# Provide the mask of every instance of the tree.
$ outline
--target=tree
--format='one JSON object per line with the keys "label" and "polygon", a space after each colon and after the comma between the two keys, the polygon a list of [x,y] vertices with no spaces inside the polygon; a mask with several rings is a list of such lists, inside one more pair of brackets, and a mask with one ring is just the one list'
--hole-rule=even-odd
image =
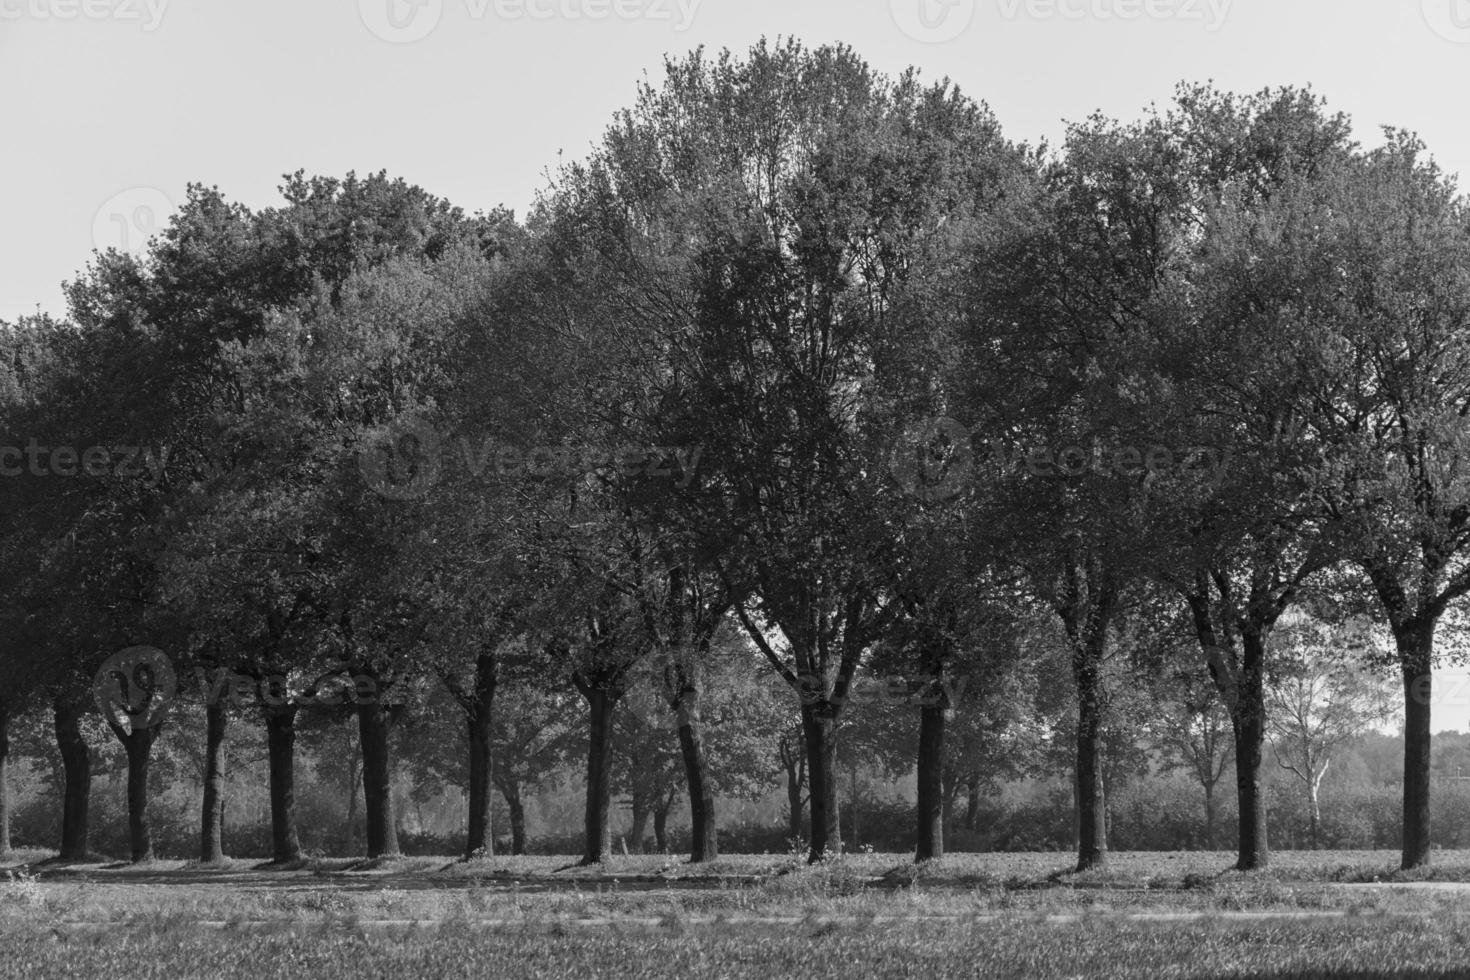
{"label": "tree", "polygon": [[1231,712],[1240,811],[1238,868],[1263,868],[1268,862],[1264,777],[1266,653],[1272,627],[1307,580],[1338,559],[1318,512],[1310,472],[1318,457],[1312,441],[1289,438],[1302,416],[1295,403],[1304,383],[1297,352],[1312,345],[1292,307],[1294,292],[1313,272],[1284,258],[1262,263],[1259,244],[1276,234],[1300,188],[1315,186],[1352,150],[1346,117],[1328,114],[1312,93],[1287,89],[1241,98],[1201,86],[1180,86],[1174,110],[1136,127],[1133,158],[1117,162],[1126,182],[1159,205],[1133,228],[1137,240],[1159,242],[1143,266],[1157,271],[1155,297],[1135,351],[1156,373],[1137,432],[1138,446],[1162,445],[1212,464],[1176,467],[1152,479],[1150,525],[1154,540],[1166,543],[1150,561],[1152,577],[1181,596],[1211,675]]}
{"label": "tree", "polygon": [[[672,737],[659,715],[664,706],[663,678],[645,676],[631,686],[627,709],[618,715],[618,752],[614,780],[628,796],[631,813],[628,848],[631,853],[643,854],[649,816],[666,815],[670,803],[682,789],[685,774],[679,741]],[[656,834],[659,852],[664,851],[664,833]]]}
{"label": "tree", "polygon": [[1139,445],[1141,408],[1150,390],[1149,365],[1138,357],[1138,338],[1148,332],[1155,303],[1174,273],[1168,259],[1175,197],[1169,185],[1137,176],[1157,168],[1158,151],[1140,133],[1097,117],[1069,129],[1064,157],[1043,168],[998,217],[994,232],[974,249],[964,330],[958,333],[964,353],[952,385],[972,423],[970,445],[999,470],[988,495],[1012,534],[1007,549],[1033,600],[1049,608],[1063,627],[1076,694],[1073,767],[1077,786],[1079,871],[1101,866],[1107,859],[1104,748],[1104,663],[1122,616],[1144,584],[1155,540],[1146,530],[1150,490],[1141,453],[1114,469],[1114,454]]}
{"label": "tree", "polygon": [[1320,784],[1341,745],[1359,737],[1395,713],[1391,688],[1354,660],[1352,647],[1361,648],[1372,643],[1370,624],[1363,618],[1354,618],[1343,624],[1324,623],[1298,611],[1284,620],[1277,638],[1286,649],[1283,663],[1268,690],[1271,732],[1275,737],[1273,746],[1279,766],[1299,779],[1307,799],[1312,848],[1320,847]]}
{"label": "tree", "polygon": [[1200,676],[1200,671],[1180,668],[1165,678],[1165,683],[1157,694],[1160,709],[1155,731],[1167,767],[1185,770],[1200,786],[1205,799],[1205,844],[1207,849],[1214,849],[1216,841],[1216,789],[1234,760],[1229,711],[1212,680]]}
{"label": "tree", "polygon": [[1435,165],[1423,159],[1423,146],[1407,135],[1392,132],[1387,147],[1367,155],[1347,176],[1343,205],[1323,215],[1331,285],[1320,299],[1327,335],[1312,396],[1333,411],[1315,414],[1311,423],[1333,450],[1336,478],[1324,494],[1327,512],[1356,546],[1350,557],[1366,574],[1392,631],[1405,693],[1404,821],[1403,868],[1421,867],[1430,861],[1429,816],[1432,676],[1436,628],[1450,605],[1470,591],[1470,564],[1466,560],[1470,514],[1470,488],[1460,464],[1466,443],[1467,367],[1464,333],[1470,322],[1470,252],[1465,203]]}
{"label": "tree", "polygon": [[512,854],[527,854],[527,834],[523,793],[528,786],[548,787],[576,753],[576,734],[585,724],[578,714],[582,706],[576,696],[547,690],[543,686],[522,681],[500,690],[502,708],[495,713],[492,735],[492,750],[495,760],[492,778],[506,801],[511,825]]}

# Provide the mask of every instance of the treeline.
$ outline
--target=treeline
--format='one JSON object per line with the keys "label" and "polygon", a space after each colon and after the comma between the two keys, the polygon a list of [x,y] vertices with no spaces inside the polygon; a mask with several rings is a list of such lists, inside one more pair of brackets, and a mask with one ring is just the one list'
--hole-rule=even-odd
{"label": "treeline", "polygon": [[785,688],[800,734],[783,747],[816,861],[839,848],[840,748],[880,701],[893,725],[877,745],[911,745],[918,778],[912,837],[919,861],[942,854],[946,812],[962,790],[977,801],[1006,747],[1031,727],[1075,788],[1079,869],[1106,860],[1109,775],[1134,744],[1126,703],[1168,685],[1188,740],[1233,754],[1240,869],[1266,865],[1268,737],[1283,689],[1309,740],[1315,710],[1362,729],[1377,714],[1361,667],[1385,669],[1402,685],[1404,867],[1430,860],[1432,668],[1469,587],[1470,486],[1461,453],[1470,384],[1470,246],[1464,201],[1411,134],[1388,130],[1383,146],[1364,150],[1314,93],[1288,88],[1247,96],[1182,85],[1169,106],[1126,124],[1095,116],[1071,126],[1057,149],[1012,142],[987,108],[944,83],[878,76],[849,49],[784,43],[672,61],[583,161],[561,168],[523,224],[504,211],[472,215],[397,179],[287,177],[281,205],[255,212],[199,185],[143,257],[100,253],[66,289],[68,317],[29,317],[0,331],[1,733],[24,714],[48,713],[64,777],[61,859],[85,856],[93,696],[128,758],[131,858],[149,859],[148,770],[169,673],[204,677],[201,859],[219,861],[229,728],[250,722],[265,728],[275,861],[299,860],[294,747],[302,714],[329,708],[357,720],[368,854],[397,854],[391,735],[430,686],[448,694],[465,744],[468,855],[491,849],[495,720],[536,692],[581,699],[586,863],[608,857],[615,748],[632,691],[653,692],[691,812],[691,859],[718,853],[716,803],[756,717],[714,710],[750,650]]}
{"label": "treeline", "polygon": [[[1213,808],[1185,742],[1187,708],[1164,688],[1127,704],[1113,696],[1115,727],[1134,735],[1127,751],[1111,753],[1105,799],[1110,846],[1123,850],[1218,849],[1228,845],[1237,812],[1228,744],[1215,759]],[[1074,806],[1061,745],[1049,745],[1061,718],[1011,730],[1005,740],[963,732],[973,717],[960,711],[948,736],[944,840],[947,851],[1065,851],[1075,846]],[[496,853],[564,854],[580,852],[585,718],[577,698],[502,689],[491,743],[497,796],[492,821]],[[711,693],[733,691],[747,713],[737,721],[721,704],[709,705],[711,734],[739,740],[713,761],[721,780],[720,852],[784,854],[806,841],[801,770],[788,773],[781,761],[795,734],[789,696],[726,676]],[[1276,765],[1268,768],[1266,783],[1270,840],[1285,848],[1398,849],[1402,738],[1370,731],[1333,747],[1320,789],[1317,820],[1301,779]],[[392,794],[401,848],[413,856],[465,853],[465,735],[452,720],[456,709],[443,691],[428,685],[395,729]],[[897,700],[866,703],[846,716],[839,751],[843,848],[901,852],[912,844],[915,738],[910,707]],[[657,705],[650,677],[642,677],[621,706],[613,745],[613,853],[670,853],[689,848],[690,838],[677,745]],[[309,711],[297,723],[295,803],[302,849],[307,856],[350,857],[364,853],[360,749],[350,711]],[[161,729],[150,758],[148,823],[160,855],[195,854],[204,762],[203,707],[193,695],[182,700]],[[21,851],[56,841],[61,830],[61,769],[48,717],[33,712],[13,727],[14,834]],[[271,837],[264,730],[247,724],[232,728],[223,835],[235,855],[269,854]],[[82,727],[92,756],[91,846],[103,854],[127,854],[127,757],[95,715]],[[1443,733],[1434,736],[1434,818],[1437,846],[1460,849],[1470,842],[1470,735]],[[1287,759],[1292,751],[1289,730],[1277,730],[1271,755]],[[1022,710],[1044,714],[1043,706],[1028,700]]]}

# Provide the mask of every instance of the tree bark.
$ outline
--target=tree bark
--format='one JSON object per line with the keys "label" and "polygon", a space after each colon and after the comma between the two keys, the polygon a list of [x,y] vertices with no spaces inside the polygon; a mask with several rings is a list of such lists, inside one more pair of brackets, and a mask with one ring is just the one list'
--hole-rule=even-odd
{"label": "tree bark", "polygon": [[0,856],[8,855],[12,850],[11,826],[11,801],[9,777],[9,765],[10,745],[8,736],[10,719],[9,711],[0,704]]}
{"label": "tree bark", "polygon": [[1106,811],[1104,788],[1104,761],[1102,757],[1101,652],[1102,638],[1098,637],[1088,642],[1082,650],[1074,653],[1074,671],[1079,699],[1075,767],[1077,799],[1077,868],[1079,872],[1105,866],[1107,859]]}
{"label": "tree bark", "polygon": [[524,805],[521,798],[519,782],[512,780],[502,780],[498,783],[507,805],[512,835],[512,854],[524,856],[527,852],[527,843]]}
{"label": "tree bark", "polygon": [[290,704],[265,709],[267,732],[272,833],[273,863],[286,864],[300,862],[302,855],[296,822],[294,784],[294,764],[295,720],[298,708]]}
{"label": "tree bark", "polygon": [[365,839],[359,832],[359,816],[362,782],[361,750],[353,753],[344,768],[346,794],[348,798],[348,806],[343,828],[339,853],[343,855],[355,855],[359,853],[359,841],[365,846]]}
{"label": "tree bark", "polygon": [[943,771],[946,712],[945,706],[936,699],[936,703],[922,705],[920,709],[920,730],[918,760],[916,862],[922,862],[942,857],[944,852],[944,812]]}
{"label": "tree bark", "polygon": [[151,831],[147,816],[148,792],[148,777],[151,758],[151,750],[159,732],[158,727],[137,728],[129,732],[114,724],[109,724],[115,735],[124,747],[128,762],[127,789],[130,853],[130,861],[135,864],[154,861]]}
{"label": "tree bark", "polygon": [[810,791],[811,835],[809,863],[817,863],[827,858],[829,850],[832,854],[840,854],[842,846],[839,818],[838,776],[836,758],[836,728],[834,715],[829,706],[819,703],[803,703],[801,709]]}
{"label": "tree bark", "polygon": [[612,691],[600,686],[588,686],[583,693],[589,704],[590,714],[585,816],[584,820],[585,852],[581,863],[586,866],[604,863],[611,855],[611,830],[609,822],[611,799],[611,767],[613,751],[613,717],[618,698]]}
{"label": "tree bark", "polygon": [[788,815],[788,838],[794,842],[803,838],[805,808],[803,794],[806,783],[804,739],[798,741],[789,754],[782,748],[782,762],[787,775]]}
{"label": "tree bark", "polygon": [[1435,620],[1413,620],[1395,632],[1395,641],[1401,665],[1405,692],[1403,795],[1403,829],[1402,868],[1406,870],[1429,866],[1431,858],[1430,819],[1431,753],[1431,699]]}
{"label": "tree bark", "polygon": [[679,739],[689,793],[691,817],[691,864],[711,861],[718,857],[718,842],[713,783],[709,777],[707,760],[703,742],[703,730],[699,707],[699,691],[691,680],[681,691],[677,707],[679,721]]}
{"label": "tree bark", "polygon": [[470,755],[469,788],[469,812],[466,857],[473,857],[478,852],[486,856],[494,855],[494,842],[492,818],[493,755],[492,751],[493,703],[498,680],[496,655],[490,651],[477,657],[475,698],[466,706]]}
{"label": "tree bark", "polygon": [[955,811],[960,788],[963,784],[958,780],[957,775],[951,768],[946,766],[942,772],[943,799],[942,810],[942,822],[946,838],[951,835],[955,827]]}
{"label": "tree bark", "polygon": [[1094,551],[1069,555],[1065,572],[1065,585],[1057,609],[1065,628],[1070,649],[1072,673],[1078,702],[1077,726],[1075,733],[1074,790],[1075,794],[1074,821],[1078,872],[1103,867],[1107,862],[1107,816],[1102,732],[1103,702],[1102,674],[1109,630],[1118,601],[1118,592],[1103,556]]}
{"label": "tree bark", "polygon": [[1312,850],[1320,849],[1320,813],[1319,796],[1320,776],[1310,780],[1308,785],[1309,809],[1309,831]]}
{"label": "tree bark", "polygon": [[392,764],[390,738],[393,723],[390,708],[377,697],[359,702],[357,709],[363,765],[364,807],[368,857],[373,859],[400,855],[392,797]]}
{"label": "tree bark", "polygon": [[59,858],[64,861],[84,861],[88,853],[88,813],[91,782],[90,752],[80,729],[80,710],[73,704],[60,700],[54,703],[54,721],[55,733],[64,771],[64,790],[62,834]]}
{"label": "tree bark", "polygon": [[669,814],[677,795],[670,793],[661,804],[656,805],[653,818],[655,846],[658,854],[665,854],[669,852],[667,828]]}
{"label": "tree bark", "polygon": [[206,705],[206,743],[203,794],[201,817],[201,838],[200,861],[207,865],[223,863],[224,859],[222,839],[225,803],[224,786],[227,763],[226,752],[226,739],[228,724],[228,707],[223,698],[210,698]]}
{"label": "tree bark", "polygon": [[1214,792],[1215,787],[1213,783],[1204,785],[1205,801],[1205,825],[1206,850],[1214,850],[1215,842],[1215,817],[1216,819]]}
{"label": "tree bark", "polygon": [[640,798],[635,796],[632,806],[632,823],[629,833],[629,841],[628,850],[630,854],[640,855],[644,853],[644,843],[650,811],[649,805]]}
{"label": "tree bark", "polygon": [[1252,630],[1242,636],[1242,659],[1231,708],[1232,727],[1235,741],[1237,790],[1239,809],[1238,871],[1263,870],[1269,863],[1267,799],[1265,789],[1265,719],[1264,675],[1266,648],[1264,637]]}

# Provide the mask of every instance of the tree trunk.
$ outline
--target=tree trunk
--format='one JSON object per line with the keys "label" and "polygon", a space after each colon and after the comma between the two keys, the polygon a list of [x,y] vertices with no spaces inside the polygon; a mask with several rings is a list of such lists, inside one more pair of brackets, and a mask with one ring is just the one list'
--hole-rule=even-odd
{"label": "tree trunk", "polygon": [[524,805],[521,798],[519,782],[512,780],[502,780],[498,783],[508,808],[512,839],[512,854],[524,856],[527,852],[527,843]]}
{"label": "tree trunk", "polygon": [[650,811],[648,804],[640,797],[635,795],[632,805],[632,823],[629,833],[628,853],[640,855],[644,853],[644,843]]}
{"label": "tree trunk", "polygon": [[803,793],[805,786],[805,761],[804,742],[795,746],[794,758],[782,757],[787,776],[788,812],[788,838],[793,841],[802,840],[804,827],[804,808]]}
{"label": "tree trunk", "polygon": [[398,840],[392,800],[392,765],[390,743],[392,721],[390,709],[377,698],[361,702],[357,708],[363,767],[363,786],[368,859],[396,856],[401,853]]}
{"label": "tree trunk", "polygon": [[668,817],[674,802],[677,798],[677,794],[671,793],[665,798],[664,802],[656,806],[654,812],[654,832],[655,846],[658,853],[666,855],[669,851],[667,829]]}
{"label": "tree trunk", "polygon": [[718,857],[718,842],[713,783],[709,777],[707,761],[703,744],[697,689],[681,696],[679,707],[679,739],[689,793],[691,817],[691,864],[711,861]]}
{"label": "tree trunk", "polygon": [[476,677],[476,694],[471,704],[466,706],[470,755],[469,784],[469,812],[466,857],[474,857],[478,851],[485,857],[494,854],[494,841],[492,821],[492,803],[493,764],[492,745],[493,701],[498,680],[496,655],[491,652],[482,654],[477,658]]}
{"label": "tree trunk", "polygon": [[147,819],[148,787],[147,783],[151,758],[151,750],[159,732],[157,727],[136,728],[129,732],[114,724],[111,728],[125,750],[128,762],[127,792],[130,851],[130,859],[133,864],[151,862],[154,858],[150,827]]}
{"label": "tree trunk", "polygon": [[223,863],[222,828],[225,805],[224,788],[226,765],[226,740],[228,721],[228,706],[223,698],[210,698],[206,705],[206,743],[201,828],[200,861],[207,865]]}
{"label": "tree trunk", "polygon": [[1320,815],[1319,796],[1320,776],[1308,781],[1309,823],[1310,847],[1314,850],[1320,849]]}
{"label": "tree trunk", "polygon": [[916,863],[942,857],[944,852],[944,814],[943,771],[946,712],[945,706],[937,701],[933,704],[924,704],[920,710],[920,729],[918,759]]}
{"label": "tree trunk", "polygon": [[491,788],[492,772],[491,727],[488,712],[476,707],[467,718],[469,746],[469,760],[468,827],[466,845],[466,859],[492,856],[494,852],[492,821]]}
{"label": "tree trunk", "polygon": [[62,837],[59,858],[64,861],[84,861],[88,851],[88,812],[91,782],[90,753],[80,728],[80,711],[75,705],[58,700],[54,705],[55,733],[64,771],[64,791]]}
{"label": "tree trunk", "polygon": [[810,790],[811,834],[809,863],[817,863],[825,859],[829,851],[833,854],[840,853],[842,845],[839,819],[835,719],[829,705],[803,702],[801,712]]}
{"label": "tree trunk", "polygon": [[296,822],[294,787],[294,762],[295,720],[298,708],[290,705],[283,705],[265,710],[267,731],[272,829],[273,863],[286,864],[299,862],[302,857]]}
{"label": "tree trunk", "polygon": [[1264,689],[1265,639],[1255,632],[1247,631],[1242,638],[1243,655],[1231,713],[1236,753],[1237,792],[1239,807],[1239,851],[1236,869],[1244,871],[1265,869],[1270,863],[1267,830],[1267,801],[1265,789],[1265,710]]}
{"label": "tree trunk", "polygon": [[0,856],[8,855],[12,850],[12,843],[10,826],[11,822],[10,812],[11,804],[9,777],[9,763],[10,745],[8,736],[10,717],[8,710],[0,704]]}
{"label": "tree trunk", "polygon": [[1215,819],[1216,818],[1214,792],[1215,787],[1213,783],[1204,785],[1205,801],[1205,836],[1206,850],[1214,850],[1215,842]]}
{"label": "tree trunk", "polygon": [[1435,620],[1416,620],[1394,634],[1405,686],[1402,868],[1406,870],[1428,866],[1430,862],[1430,794],[1432,670]]}
{"label": "tree trunk", "polygon": [[979,791],[979,775],[972,775],[967,782],[967,808],[965,820],[965,826],[967,830],[973,831],[978,829]]}
{"label": "tree trunk", "polygon": [[1104,762],[1102,757],[1101,652],[1102,638],[1090,638],[1083,649],[1074,653],[1074,670],[1079,700],[1075,761],[1078,872],[1105,866],[1107,858],[1106,817],[1104,786]]}
{"label": "tree trunk", "polygon": [[584,694],[589,704],[590,716],[584,827],[585,835],[585,849],[582,864],[586,866],[604,863],[611,855],[611,830],[609,821],[611,800],[611,767],[613,751],[613,718],[618,698],[605,687],[588,687]]}
{"label": "tree trunk", "polygon": [[955,812],[959,791],[963,784],[958,780],[957,775],[951,768],[945,766],[942,770],[943,799],[941,820],[946,838],[952,835],[955,825]]}

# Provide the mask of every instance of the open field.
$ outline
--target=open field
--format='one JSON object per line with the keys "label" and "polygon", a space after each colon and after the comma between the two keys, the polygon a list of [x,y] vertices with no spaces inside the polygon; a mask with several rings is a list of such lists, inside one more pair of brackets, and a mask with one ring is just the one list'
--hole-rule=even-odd
{"label": "open field", "polygon": [[9,863],[0,887],[0,976],[426,976],[465,971],[494,976],[816,976],[837,973],[892,976],[1448,976],[1463,968],[1470,943],[1470,883],[1470,852],[1440,852],[1435,870],[1404,881],[1387,852],[1283,852],[1267,872],[1245,875],[1230,871],[1227,853],[1119,853],[1107,870],[1074,876],[1066,854],[953,855],[917,873],[902,855],[858,854],[813,868],[785,855],[732,856],[704,869],[659,856],[616,859],[604,868],[569,868],[570,857],[500,857],[472,862],[420,857],[381,862],[322,861],[283,871],[240,860],[218,869],[173,862],[34,867],[47,855],[32,851]]}

